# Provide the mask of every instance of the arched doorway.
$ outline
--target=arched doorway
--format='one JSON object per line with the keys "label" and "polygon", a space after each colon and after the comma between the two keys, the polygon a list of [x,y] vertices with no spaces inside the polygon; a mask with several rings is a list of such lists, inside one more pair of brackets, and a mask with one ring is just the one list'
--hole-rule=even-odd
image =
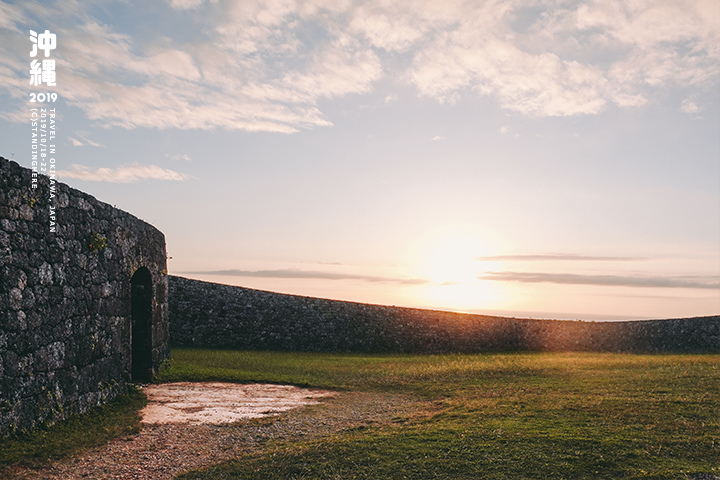
{"label": "arched doorway", "polygon": [[152,378],[152,303],[153,295],[151,274],[147,268],[141,267],[134,274],[131,280],[131,301],[132,331],[131,335],[132,353],[131,380],[135,382],[149,382]]}

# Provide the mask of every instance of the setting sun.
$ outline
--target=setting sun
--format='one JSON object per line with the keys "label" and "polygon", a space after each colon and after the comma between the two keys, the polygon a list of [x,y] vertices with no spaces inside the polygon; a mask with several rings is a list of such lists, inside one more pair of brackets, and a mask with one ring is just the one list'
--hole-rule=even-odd
{"label": "setting sun", "polygon": [[475,259],[483,248],[481,242],[467,234],[454,234],[442,238],[429,247],[422,267],[422,273],[430,280],[439,284],[450,285],[469,282],[474,280],[476,276],[475,265]]}
{"label": "setting sun", "polygon": [[481,308],[497,308],[502,295],[499,287],[491,282],[481,280],[477,277],[487,268],[486,262],[481,263],[477,258],[487,256],[490,250],[486,240],[482,239],[481,233],[470,229],[445,229],[426,236],[418,241],[413,260],[418,275],[430,282],[417,289],[418,300],[427,306],[457,310],[469,310]]}

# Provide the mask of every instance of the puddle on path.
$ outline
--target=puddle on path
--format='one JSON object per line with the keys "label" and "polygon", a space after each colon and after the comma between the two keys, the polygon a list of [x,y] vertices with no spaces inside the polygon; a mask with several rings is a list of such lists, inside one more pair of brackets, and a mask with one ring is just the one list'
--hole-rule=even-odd
{"label": "puddle on path", "polygon": [[337,392],[308,389],[286,385],[260,384],[238,384],[215,382],[179,382],[146,386],[142,387],[149,400],[148,404],[141,412],[142,422],[146,424],[180,423],[197,424],[216,424],[229,423],[248,418],[257,418],[275,414],[305,405],[319,403],[320,398],[334,396]]}

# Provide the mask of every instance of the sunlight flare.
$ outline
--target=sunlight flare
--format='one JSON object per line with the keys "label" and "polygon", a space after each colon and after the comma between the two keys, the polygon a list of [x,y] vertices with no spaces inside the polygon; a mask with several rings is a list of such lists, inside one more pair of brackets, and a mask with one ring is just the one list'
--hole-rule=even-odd
{"label": "sunlight flare", "polygon": [[475,228],[442,228],[419,239],[414,250],[414,263],[418,276],[427,279],[429,283],[416,289],[423,302],[430,306],[466,311],[484,308],[498,308],[504,295],[499,284],[479,279],[479,275],[488,267],[488,262],[479,260],[492,251],[484,234]]}

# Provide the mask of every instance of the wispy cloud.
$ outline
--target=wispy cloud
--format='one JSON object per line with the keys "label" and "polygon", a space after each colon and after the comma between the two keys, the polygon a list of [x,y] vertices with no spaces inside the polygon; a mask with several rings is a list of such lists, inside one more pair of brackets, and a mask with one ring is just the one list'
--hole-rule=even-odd
{"label": "wispy cloud", "polygon": [[695,114],[699,113],[703,111],[703,107],[695,102],[689,99],[683,99],[681,106],[681,111],[690,114]]}
{"label": "wispy cloud", "polygon": [[623,261],[631,261],[648,260],[649,257],[613,256],[598,256],[571,254],[564,254],[527,254],[501,255],[485,256],[477,257],[476,260],[483,261],[608,261],[612,262]]}
{"label": "wispy cloud", "polygon": [[68,170],[58,170],[57,175],[60,179],[69,178],[73,178],[88,181],[116,183],[133,183],[146,180],[177,181],[188,180],[190,176],[172,170],[166,169],[153,165],[142,165],[135,163],[130,165],[122,166],[115,168],[92,168],[74,163]]}
{"label": "wispy cloud", "polygon": [[9,30],[14,28],[16,24],[22,22],[24,18],[20,8],[9,4],[4,2],[0,2],[0,28],[7,29]]}
{"label": "wispy cloud", "polygon": [[[206,0],[168,0],[171,6],[176,9],[182,10],[193,9],[197,8],[206,2]],[[213,0],[211,1],[217,1]]]}
{"label": "wispy cloud", "polygon": [[192,159],[189,155],[185,154],[175,154],[171,155],[169,154],[164,155],[170,159],[170,160],[175,161],[180,161],[180,160],[189,162],[193,160]]}
{"label": "wispy cloud", "polygon": [[680,288],[703,289],[720,289],[720,277],[706,276],[675,276],[659,277],[637,276],[607,275],[587,275],[563,273],[523,272],[503,271],[505,272],[487,272],[477,278],[484,280],[530,283],[546,283],[609,286],[643,287],[650,288]]}
{"label": "wispy cloud", "polygon": [[365,275],[331,272],[290,269],[266,270],[259,270],[253,271],[234,269],[223,270],[184,272],[185,273],[249,277],[268,278],[314,279],[335,280],[358,280],[370,282],[393,283],[413,285],[429,283],[424,279],[401,278],[396,278],[380,276]]}
{"label": "wispy cloud", "polygon": [[88,138],[89,132],[76,132],[76,137],[78,138],[72,137],[67,137],[73,146],[81,147],[83,146],[104,147],[104,145],[98,143]]}

